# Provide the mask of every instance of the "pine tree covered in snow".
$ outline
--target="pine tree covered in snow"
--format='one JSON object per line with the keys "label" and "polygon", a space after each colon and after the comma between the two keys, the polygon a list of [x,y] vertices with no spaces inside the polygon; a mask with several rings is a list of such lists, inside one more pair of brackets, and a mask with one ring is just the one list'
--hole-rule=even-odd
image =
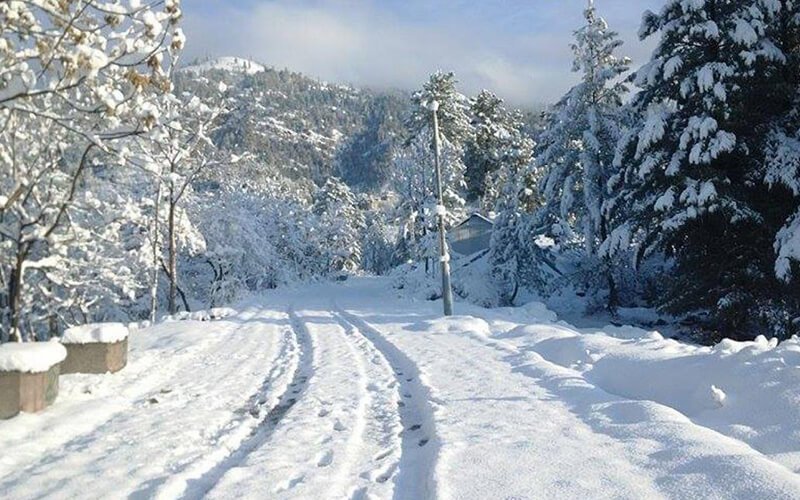
{"label": "pine tree covered in snow", "polygon": [[675,267],[660,306],[675,312],[697,311],[708,317],[708,328],[742,329],[755,326],[759,319],[783,335],[788,331],[789,319],[781,311],[786,309],[787,291],[773,279],[772,244],[775,232],[791,213],[787,193],[767,189],[763,183],[764,139],[775,121],[792,109],[785,78],[797,71],[788,65],[787,54],[796,50],[796,41],[783,32],[796,22],[797,3],[772,0],[702,1],[671,0],[656,14],[649,11],[644,18],[641,37],[661,36],[653,58],[636,73],[635,82],[640,89],[632,105],[640,120],[620,142],[616,164],[625,171],[610,183],[619,191],[613,205],[618,222],[605,247],[611,251],[626,250],[630,242],[638,246],[638,260],[658,252],[674,258]]}
{"label": "pine tree covered in snow", "polygon": [[327,267],[331,273],[344,272],[353,272],[360,269],[362,256],[362,233],[365,227],[364,216],[358,206],[357,199],[348,186],[338,179],[332,177],[328,179],[315,195],[313,207],[313,212],[319,219],[317,229],[319,233],[319,246],[326,253]]}
{"label": "pine tree covered in snow", "polygon": [[431,75],[428,81],[424,84],[422,89],[412,94],[410,112],[405,123],[408,133],[408,143],[433,128],[432,117],[429,103],[435,102],[439,103],[438,111],[440,132],[443,141],[448,143],[461,152],[472,133],[469,116],[469,100],[457,90],[457,82],[454,73],[445,73],[440,71]]}
{"label": "pine tree covered in snow", "polygon": [[430,103],[437,102],[439,106],[437,111],[440,122],[440,137],[443,195],[445,205],[447,209],[446,222],[449,226],[462,217],[466,203],[465,166],[463,162],[464,147],[472,132],[468,115],[468,99],[457,90],[455,76],[451,73],[438,72],[433,74],[420,91],[413,93],[408,117],[406,121],[407,138],[403,146],[396,151],[391,184],[401,199],[397,217],[403,230],[400,243],[408,257],[414,259],[429,259],[437,254],[435,238],[437,195],[435,188],[435,169],[433,119]]}
{"label": "pine tree covered in snow", "polygon": [[615,54],[622,43],[591,3],[584,13],[586,24],[575,32],[575,42],[572,47],[575,55],[573,70],[582,74],[582,81],[565,95],[550,114],[547,127],[540,137],[537,152],[537,165],[544,173],[540,190],[546,204],[537,213],[537,231],[554,238],[564,248],[581,248],[589,258],[595,257],[608,232],[608,219],[603,209],[607,197],[607,182],[615,172],[613,162],[616,144],[620,136],[622,115],[621,110],[627,87],[619,78],[628,70],[628,60]]}
{"label": "pine tree covered in snow", "polygon": [[525,133],[521,113],[517,111],[508,111],[503,106],[503,101],[490,91],[483,90],[474,100],[471,105],[473,135],[468,142],[465,150],[466,180],[469,198],[479,201],[482,209],[487,213],[494,210],[505,184],[514,180],[510,178],[532,161],[533,140]]}

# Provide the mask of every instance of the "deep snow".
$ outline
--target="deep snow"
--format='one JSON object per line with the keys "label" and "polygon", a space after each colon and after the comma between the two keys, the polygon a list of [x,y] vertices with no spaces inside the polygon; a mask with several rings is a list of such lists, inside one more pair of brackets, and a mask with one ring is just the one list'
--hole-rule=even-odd
{"label": "deep snow", "polygon": [[69,328],[65,331],[61,341],[65,344],[115,343],[120,342],[126,339],[129,335],[129,331],[128,327],[120,323],[102,323],[98,324],[90,324],[77,326]]}
{"label": "deep snow", "polygon": [[50,410],[0,423],[0,498],[199,498],[689,498],[800,498],[800,341],[726,343],[710,348],[687,345],[632,327],[576,329],[539,304],[493,311],[457,303],[457,317],[440,318],[439,303],[398,298],[386,279],[356,279],[343,284],[317,285],[272,293],[239,306],[241,312],[216,322],[175,321],[131,331],[130,366],[116,376],[73,375],[62,377],[62,395]]}
{"label": "deep snow", "polygon": [[63,361],[67,356],[67,352],[63,345],[55,341],[32,344],[8,343],[0,344],[0,371],[15,371],[25,373],[40,373],[48,371],[55,365]]}

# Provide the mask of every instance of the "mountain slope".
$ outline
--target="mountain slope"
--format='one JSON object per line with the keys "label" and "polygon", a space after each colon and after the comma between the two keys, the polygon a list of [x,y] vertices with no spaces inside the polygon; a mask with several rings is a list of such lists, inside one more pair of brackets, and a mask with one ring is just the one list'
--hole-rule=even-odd
{"label": "mountain slope", "polygon": [[[398,93],[383,93],[326,83],[286,70],[278,70],[239,58],[221,58],[188,66],[176,74],[177,92],[189,92],[204,98],[211,98],[223,82],[229,112],[224,118],[224,124],[214,138],[218,146],[233,153],[252,152],[271,173],[279,173],[294,179],[310,178],[319,184],[335,173],[356,185],[362,184],[360,178],[363,174],[372,179],[381,175],[369,172],[372,166],[366,164],[376,155],[354,153],[351,147],[342,162],[337,158],[340,147],[359,134],[369,134],[372,129],[386,130],[384,139],[391,143],[400,132],[401,114],[406,106],[407,97]],[[371,187],[380,182],[370,182]],[[392,124],[384,128],[384,122]]]}

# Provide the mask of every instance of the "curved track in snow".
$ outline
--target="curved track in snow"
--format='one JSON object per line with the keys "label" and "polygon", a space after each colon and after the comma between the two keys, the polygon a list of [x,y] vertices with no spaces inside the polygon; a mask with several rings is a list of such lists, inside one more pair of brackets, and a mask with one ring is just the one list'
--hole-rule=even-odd
{"label": "curved track in snow", "polygon": [[[296,349],[284,314],[257,308],[250,308],[224,321],[209,323],[190,321],[164,323],[131,335],[130,366],[116,375],[72,375],[61,377],[62,393],[52,409],[39,415],[24,415],[5,423],[2,433],[13,438],[4,442],[4,448],[16,451],[0,458],[0,497],[13,490],[8,496],[19,499],[53,496],[79,498],[105,491],[134,498],[151,498],[164,491],[171,497],[179,496],[191,480],[200,477],[244,443],[260,423],[260,414],[282,390],[282,370],[290,370]],[[92,477],[93,491],[86,491],[87,476]],[[272,374],[269,367],[279,367]]]}
{"label": "curved track in snow", "polygon": [[418,367],[394,345],[385,339],[380,332],[357,317],[336,306],[337,316],[349,331],[361,338],[364,347],[373,358],[388,364],[395,375],[398,392],[397,404],[403,427],[402,436],[402,453],[399,463],[399,473],[395,481],[396,493],[395,498],[432,498],[436,496],[436,487],[433,475],[434,467],[439,447],[430,399],[430,390],[422,383]]}
{"label": "curved track in snow", "polygon": [[276,423],[268,441],[250,453],[238,466],[229,470],[209,493],[209,498],[225,498],[247,496],[263,496],[273,498],[388,498],[394,494],[395,480],[404,473],[400,469],[405,434],[425,435],[420,426],[411,425],[412,429],[403,429],[401,414],[402,396],[398,377],[388,361],[358,329],[342,317],[324,307],[309,307],[292,314],[292,323],[310,339],[313,355],[306,387],[283,419]]}

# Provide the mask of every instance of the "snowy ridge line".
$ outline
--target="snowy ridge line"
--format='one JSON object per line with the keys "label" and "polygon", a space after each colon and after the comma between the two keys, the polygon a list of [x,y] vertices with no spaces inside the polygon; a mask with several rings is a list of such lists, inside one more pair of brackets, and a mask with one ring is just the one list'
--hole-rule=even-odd
{"label": "snowy ridge line", "polygon": [[[358,477],[367,480],[368,484],[364,486],[355,485],[349,495],[352,498],[368,498],[370,494],[370,485],[386,483],[396,475],[401,460],[403,443],[401,436],[405,436],[415,424],[404,427],[398,401],[402,401],[401,382],[400,375],[392,367],[389,361],[354,324],[348,321],[338,312],[333,311],[333,316],[345,331],[348,342],[363,366],[367,383],[364,401],[369,409],[369,423],[379,437],[382,450],[366,464],[358,464],[362,469]],[[417,429],[418,436],[422,429]]]}
{"label": "snowy ridge line", "polygon": [[[420,372],[416,364],[391,342],[378,330],[359,317],[334,304],[334,307],[339,316],[355,327],[363,336],[381,355],[401,378],[398,390],[401,422],[404,428],[402,435],[402,449],[398,472],[395,476],[395,498],[424,499],[437,497],[437,486],[435,476],[435,469],[441,445],[440,441],[436,433],[435,422],[431,400],[431,389],[420,380]],[[409,432],[413,429],[419,433]]]}
{"label": "snowy ridge line", "polygon": [[[793,494],[789,494],[789,488],[784,488],[787,478],[800,484],[800,475],[756,449],[748,443],[697,422],[677,409],[661,402],[645,399],[634,399],[612,392],[579,374],[572,369],[549,359],[545,355],[534,350],[524,350],[504,341],[485,337],[474,332],[465,332],[467,338],[506,355],[505,361],[512,365],[515,372],[536,380],[538,384],[565,401],[580,400],[581,404],[571,404],[571,411],[596,431],[611,435],[617,439],[643,438],[637,433],[631,436],[632,430],[626,430],[624,426],[597,428],[596,416],[589,414],[604,406],[611,416],[616,411],[624,413],[625,408],[633,404],[663,412],[661,424],[668,423],[679,426],[691,426],[707,437],[707,441],[738,448],[735,455],[749,455],[759,458],[762,466],[782,475],[784,484],[775,487],[776,498],[798,498]],[[696,438],[681,438],[682,442],[674,443],[675,437],[657,426],[650,426],[645,438],[655,441],[670,443],[671,447],[686,448],[697,447]],[[727,478],[749,473],[734,462],[729,462],[729,470],[720,481],[727,483]],[[702,451],[706,454],[693,459],[698,461],[714,459],[719,460],[726,453],[708,449]],[[682,463],[675,466],[675,475],[690,465]],[[575,393],[584,393],[579,399],[574,397]],[[554,370],[548,370],[547,365],[553,366]],[[565,397],[563,393],[569,393],[572,397]],[[661,466],[671,466],[662,462]],[[615,410],[617,406],[624,409]]]}
{"label": "snowy ridge line", "polygon": [[291,327],[284,331],[284,340],[281,349],[273,361],[271,369],[260,389],[251,397],[241,411],[245,411],[255,418],[253,425],[244,425],[228,435],[222,441],[214,453],[193,464],[186,472],[173,477],[159,491],[156,497],[166,499],[180,498],[191,499],[203,497],[216,485],[227,472],[241,464],[248,455],[268,441],[275,426],[296,401],[296,397],[302,393],[307,383],[306,373],[311,360],[311,344],[306,333],[296,328],[291,311],[288,312]]}

